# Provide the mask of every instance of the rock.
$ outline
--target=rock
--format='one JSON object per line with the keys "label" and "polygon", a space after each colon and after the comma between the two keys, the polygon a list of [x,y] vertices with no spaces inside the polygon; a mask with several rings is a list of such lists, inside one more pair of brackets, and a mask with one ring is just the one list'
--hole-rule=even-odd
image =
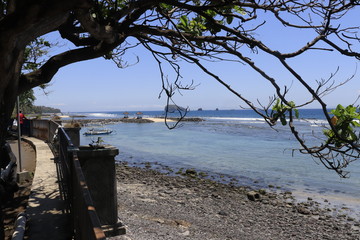
{"label": "rock", "polygon": [[213,193],[211,196],[214,198],[219,199],[221,199],[221,196]]}
{"label": "rock", "polygon": [[255,201],[260,200],[260,194],[258,192],[254,191],[251,191],[247,193],[247,196],[250,201]]}
{"label": "rock", "polygon": [[193,169],[187,169],[185,173],[187,175],[195,175],[196,176],[197,175],[197,171],[196,170],[192,168]]}
{"label": "rock", "polygon": [[260,189],[259,192],[261,195],[266,195],[266,190],[264,189]]}
{"label": "rock", "polygon": [[191,226],[191,223],[183,220],[175,220],[176,225],[179,226],[183,227],[188,228]]}
{"label": "rock", "polygon": [[185,230],[187,231],[180,233],[180,235],[185,236],[189,236],[190,235],[190,231],[189,230]]}
{"label": "rock", "polygon": [[[292,194],[274,193],[268,189],[265,196],[261,194],[260,190],[256,191],[248,187],[237,187],[231,188],[224,184],[177,176],[169,176],[158,174],[149,169],[127,168],[120,166],[122,171],[118,171],[121,177],[118,186],[119,191],[118,195],[119,211],[129,230],[127,234],[131,239],[145,239],[149,240],[162,239],[189,239],[193,240],[214,239],[246,239],[250,240],[263,239],[287,240],[292,239],[336,239],[353,240],[358,239],[360,227],[358,213],[354,211],[354,221],[348,217],[335,217],[339,212],[327,212],[325,208],[333,205],[324,204],[317,206],[311,202],[302,205],[297,201],[288,199]],[[157,202],[148,202],[152,198]]]}
{"label": "rock", "polygon": [[271,199],[276,199],[278,197],[274,194],[272,194],[267,196]]}
{"label": "rock", "polygon": [[218,214],[224,216],[228,216],[228,213],[222,210],[219,212],[218,213]]}
{"label": "rock", "polygon": [[301,214],[305,215],[309,215],[311,213],[310,210],[304,207],[300,207],[302,206],[298,207],[297,206],[297,211]]}

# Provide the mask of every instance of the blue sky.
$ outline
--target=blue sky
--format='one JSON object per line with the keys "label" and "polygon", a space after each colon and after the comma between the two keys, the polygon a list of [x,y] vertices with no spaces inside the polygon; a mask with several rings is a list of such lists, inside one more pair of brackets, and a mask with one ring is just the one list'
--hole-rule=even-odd
{"label": "blue sky", "polygon": [[[124,59],[130,63],[136,62],[136,56],[140,57],[140,62],[125,69],[120,69],[111,61],[100,58],[70,65],[61,69],[55,76],[47,90],[49,94],[45,95],[42,90],[35,89],[36,100],[35,104],[59,108],[64,112],[111,111],[130,111],[163,110],[166,103],[166,97],[158,98],[162,86],[157,63],[145,49],[140,47],[128,52]],[[202,108],[207,109],[238,109],[245,104],[218,83],[195,66],[184,62],[180,64],[184,84],[189,83],[193,80],[198,85],[195,90],[175,94],[175,100],[178,105],[192,109]],[[358,61],[346,58],[336,53],[313,50],[294,60],[288,61],[297,71],[301,73],[312,86],[316,86],[315,81],[327,77],[339,67],[339,72],[334,79],[338,82],[342,82],[356,72]],[[270,84],[248,67],[240,63],[222,62],[206,63],[209,68],[224,79],[228,84],[246,97],[253,101],[259,100],[266,104],[269,96],[273,95],[274,91]],[[259,31],[259,39],[276,49],[290,51],[301,45],[305,44],[311,34],[301,31],[289,31],[286,35],[281,27],[272,22],[270,26]],[[274,60],[269,58],[262,54],[256,55],[251,55],[249,50],[244,48],[243,54],[248,56],[259,62],[259,65],[277,79],[283,85],[292,86],[289,95],[291,99],[298,103],[306,101],[310,95]],[[325,98],[329,107],[334,107],[339,103],[344,105],[353,104],[360,92],[359,76],[357,72],[355,78]],[[51,33],[49,39],[61,42],[61,37]],[[72,47],[69,42],[67,45],[62,45],[61,50]],[[309,106],[315,108],[319,107],[317,104]],[[173,74],[168,72],[170,80]]]}

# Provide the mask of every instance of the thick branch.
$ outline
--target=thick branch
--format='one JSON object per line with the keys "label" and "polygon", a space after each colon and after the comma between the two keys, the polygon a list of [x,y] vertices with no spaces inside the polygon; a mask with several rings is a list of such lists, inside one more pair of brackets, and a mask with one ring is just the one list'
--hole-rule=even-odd
{"label": "thick branch", "polygon": [[108,25],[104,26],[100,24],[91,16],[91,12],[88,11],[83,9],[78,9],[80,10],[76,11],[76,16],[79,20],[83,27],[95,38],[99,40],[103,41],[108,44],[113,44],[116,40],[117,34],[112,26]]}
{"label": "thick branch", "polygon": [[75,0],[53,1],[30,1],[20,5],[13,10],[12,13],[3,18],[0,22],[0,27],[2,34],[0,37],[5,37],[11,41],[15,41],[20,49],[24,47],[32,40],[55,29],[67,19],[68,15],[73,8],[82,7],[88,7],[88,0]]}
{"label": "thick branch", "polygon": [[57,55],[52,57],[39,69],[26,75],[22,75],[20,78],[19,90],[18,94],[37,86],[50,82],[53,77],[61,67],[77,62],[93,59],[100,57],[104,55],[112,50],[122,43],[124,39],[118,41],[111,44],[107,44],[103,43],[98,46],[94,47],[87,47],[79,49],[71,50]]}
{"label": "thick branch", "polygon": [[92,37],[88,37],[86,38],[80,36],[80,35],[84,30],[79,31],[81,30],[80,29],[79,27],[74,25],[76,24],[76,20],[72,14],[65,23],[59,27],[59,32],[62,38],[66,39],[73,43],[76,46],[84,46],[95,45],[99,44],[100,41]]}

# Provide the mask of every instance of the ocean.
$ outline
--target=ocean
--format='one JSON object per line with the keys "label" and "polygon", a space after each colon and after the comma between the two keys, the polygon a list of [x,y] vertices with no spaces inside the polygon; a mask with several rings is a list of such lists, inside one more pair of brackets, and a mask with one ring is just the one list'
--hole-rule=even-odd
{"label": "ocean", "polygon": [[[148,163],[161,166],[167,166],[174,170],[194,168],[198,171],[206,172],[211,176],[217,176],[217,180],[226,182],[236,179],[237,184],[249,186],[256,189],[263,188],[279,191],[292,191],[294,196],[301,201],[310,197],[320,202],[339,208],[348,207],[355,211],[359,219],[360,197],[360,162],[354,161],[346,170],[350,172],[350,177],[345,179],[341,178],[333,171],[328,170],[320,163],[308,155],[302,154],[295,150],[299,148],[299,144],[290,132],[287,126],[283,127],[280,123],[273,129],[268,126],[263,119],[250,110],[205,110],[201,111],[190,111],[186,117],[199,117],[205,120],[201,122],[183,122],[180,127],[170,130],[163,123],[150,123],[146,124],[130,123],[118,123],[105,126],[115,132],[110,135],[101,136],[105,143],[118,147],[120,152],[116,159],[120,161],[126,161],[133,165]],[[298,129],[310,144],[320,144],[318,137],[322,137],[322,126],[326,124],[324,117],[319,109],[300,110],[300,119],[295,122]],[[123,112],[92,112],[90,113],[75,113],[91,118],[123,118]],[[163,116],[163,111],[143,111],[143,118]],[[85,136],[81,134],[81,145],[87,145],[98,138],[94,136]],[[129,112],[129,118],[136,117],[136,112]],[[86,132],[86,126],[80,132]]]}

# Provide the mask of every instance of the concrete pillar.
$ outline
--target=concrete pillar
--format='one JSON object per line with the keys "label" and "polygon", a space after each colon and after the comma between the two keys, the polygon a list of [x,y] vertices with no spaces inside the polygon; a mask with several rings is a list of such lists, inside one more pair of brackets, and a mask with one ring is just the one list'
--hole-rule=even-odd
{"label": "concrete pillar", "polygon": [[75,127],[73,128],[64,128],[65,131],[70,138],[72,142],[75,147],[79,147],[80,145],[80,132],[81,128],[79,127]]}
{"label": "concrete pillar", "polygon": [[112,146],[107,146],[104,148],[98,149],[94,149],[89,146],[80,146],[79,149],[78,156],[85,178],[99,218],[102,225],[116,225],[118,222],[116,177],[115,166],[115,156],[119,153],[118,149]]}

